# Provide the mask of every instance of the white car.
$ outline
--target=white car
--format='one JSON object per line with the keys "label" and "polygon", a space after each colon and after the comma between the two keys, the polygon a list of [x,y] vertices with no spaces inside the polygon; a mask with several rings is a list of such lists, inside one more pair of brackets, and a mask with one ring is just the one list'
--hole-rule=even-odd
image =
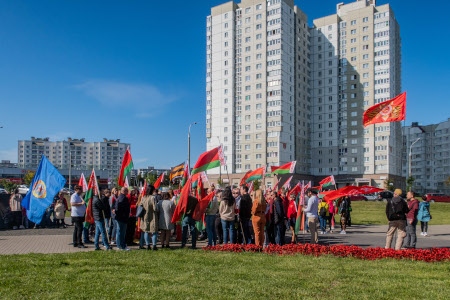
{"label": "white car", "polygon": [[1,188],[0,189],[0,194],[7,194],[7,191],[5,189]]}
{"label": "white car", "polygon": [[25,185],[18,185],[17,188],[19,190],[19,194],[27,194],[29,190],[29,188]]}

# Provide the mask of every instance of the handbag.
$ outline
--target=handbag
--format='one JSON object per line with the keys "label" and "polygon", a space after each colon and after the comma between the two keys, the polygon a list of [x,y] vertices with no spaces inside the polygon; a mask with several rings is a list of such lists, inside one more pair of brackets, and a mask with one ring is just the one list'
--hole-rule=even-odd
{"label": "handbag", "polygon": [[142,205],[138,205],[140,206],[137,206],[136,213],[136,217],[143,218],[145,216],[146,212],[146,211]]}

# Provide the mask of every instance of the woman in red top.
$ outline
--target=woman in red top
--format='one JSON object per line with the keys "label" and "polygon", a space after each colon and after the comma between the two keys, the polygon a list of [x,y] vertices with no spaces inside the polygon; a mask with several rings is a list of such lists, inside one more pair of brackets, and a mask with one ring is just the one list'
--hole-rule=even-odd
{"label": "woman in red top", "polygon": [[295,225],[296,221],[297,213],[297,206],[295,202],[295,194],[291,194],[290,196],[287,212],[287,217],[292,235],[291,239],[291,243],[296,243]]}
{"label": "woman in red top", "polygon": [[128,196],[129,197],[130,205],[130,213],[127,225],[126,238],[126,244],[129,245],[135,245],[134,240],[136,228],[136,220],[137,222],[136,213],[138,197],[139,194],[138,189],[133,189]]}

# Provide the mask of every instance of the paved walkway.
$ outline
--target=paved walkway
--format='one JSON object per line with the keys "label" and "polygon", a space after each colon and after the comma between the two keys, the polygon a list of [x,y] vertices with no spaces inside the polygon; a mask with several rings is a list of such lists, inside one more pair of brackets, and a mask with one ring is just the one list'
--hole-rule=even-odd
{"label": "paved walkway", "polygon": [[[73,226],[66,228],[31,229],[9,230],[4,230],[0,231],[0,255],[38,253],[65,253],[85,251],[94,251],[94,246],[90,243],[86,249],[73,248],[72,241]],[[362,247],[384,247],[385,241],[385,233],[387,229],[387,225],[378,226],[372,225],[355,225],[348,228],[346,235],[341,235],[338,231],[319,236],[319,243],[329,245],[335,244],[354,245]],[[429,236],[424,237],[420,235],[420,226],[418,226],[417,244],[417,248],[445,247],[450,247],[450,225],[435,225],[429,227]],[[297,240],[301,243],[305,243],[309,242],[309,234],[300,233]],[[180,246],[180,242],[171,242],[171,247],[176,248]],[[198,248],[206,246],[204,241],[198,241],[197,246]],[[291,240],[288,236],[291,232],[287,232],[286,241]],[[131,250],[139,248],[137,246],[130,246]]]}

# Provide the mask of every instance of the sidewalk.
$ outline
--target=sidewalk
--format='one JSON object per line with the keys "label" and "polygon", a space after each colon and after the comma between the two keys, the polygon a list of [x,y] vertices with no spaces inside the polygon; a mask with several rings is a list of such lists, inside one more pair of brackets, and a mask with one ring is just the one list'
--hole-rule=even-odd
{"label": "sidewalk", "polygon": [[[86,249],[73,248],[72,241],[73,226],[66,228],[32,229],[8,230],[4,230],[0,231],[0,255],[36,253],[64,253],[94,251],[94,244],[88,244]],[[364,248],[369,247],[384,247],[385,243],[385,233],[387,229],[387,225],[355,225],[348,228],[346,235],[342,235],[337,231],[323,235],[319,235],[319,243],[329,245],[337,244],[352,245],[356,245]],[[425,237],[420,235],[420,227],[418,227],[417,244],[417,248],[450,247],[450,225],[435,225],[429,227],[429,236]],[[298,236],[298,242],[303,243],[308,243],[310,237],[309,233],[300,233]],[[206,246],[206,241],[197,241],[197,249]],[[171,242],[171,245],[174,249],[180,247],[180,242]],[[290,241],[289,232],[287,232],[286,241]],[[130,249],[134,250],[138,249],[138,246],[131,246]]]}

